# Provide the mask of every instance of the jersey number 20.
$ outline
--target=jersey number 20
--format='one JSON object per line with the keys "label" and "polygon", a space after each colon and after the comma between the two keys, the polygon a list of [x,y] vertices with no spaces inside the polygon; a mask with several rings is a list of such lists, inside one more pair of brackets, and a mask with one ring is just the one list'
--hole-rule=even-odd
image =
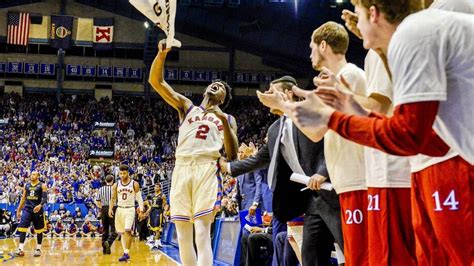
{"label": "jersey number 20", "polygon": [[205,125],[202,125],[198,127],[198,130],[195,137],[199,139],[201,139],[206,140],[207,138],[207,134],[208,134],[210,130],[209,126]]}

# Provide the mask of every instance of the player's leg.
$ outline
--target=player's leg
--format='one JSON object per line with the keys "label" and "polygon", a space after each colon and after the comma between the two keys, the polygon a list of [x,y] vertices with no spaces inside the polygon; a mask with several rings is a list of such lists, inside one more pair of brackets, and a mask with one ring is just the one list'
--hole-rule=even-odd
{"label": "player's leg", "polygon": [[46,225],[45,216],[42,209],[41,211],[37,213],[33,213],[32,217],[33,223],[34,228],[37,235],[37,245],[34,254],[35,258],[41,255],[41,248],[43,237],[43,233],[46,229]]}
{"label": "player's leg", "polygon": [[342,193],[339,195],[341,208],[342,226],[344,246],[344,252],[345,260],[348,265],[368,265],[367,222],[367,190],[360,190],[358,191],[354,191]]}
{"label": "player's leg", "polygon": [[210,234],[211,230],[211,226],[214,220],[214,214],[207,214],[209,215],[202,216],[198,218],[194,221],[195,229],[196,245],[198,252],[198,265],[201,266],[212,265],[213,259],[211,240]]}
{"label": "player's leg", "polygon": [[368,188],[368,210],[367,214],[368,230],[369,265],[416,265],[416,261],[413,230],[411,220],[410,188]]}
{"label": "player's leg", "polygon": [[163,214],[161,213],[159,213],[158,218],[158,227],[156,231],[155,230],[155,235],[154,237],[155,241],[155,245],[159,247],[161,246],[161,234],[162,228]]}
{"label": "player's leg", "polygon": [[172,181],[170,193],[170,208],[171,220],[175,223],[179,247],[180,257],[183,265],[190,266],[197,265],[197,259],[193,243],[193,225],[190,221],[192,214],[192,203],[193,179],[198,178],[195,171],[195,167],[186,164],[182,165],[178,160],[172,175]]}
{"label": "player's leg", "polygon": [[24,209],[22,210],[21,219],[17,229],[20,235],[19,249],[16,251],[15,255],[20,256],[24,256],[24,246],[26,238],[27,233],[32,220],[32,211],[26,210],[28,209]]}
{"label": "player's leg", "polygon": [[135,217],[135,209],[133,208],[128,208],[123,210],[124,228],[124,234],[122,234],[122,239],[121,239],[124,252],[123,256],[118,260],[120,261],[127,261],[130,259],[129,252],[131,246],[132,240],[132,234]]}
{"label": "player's leg", "polygon": [[471,265],[474,253],[472,244],[474,241],[472,204],[473,205],[472,193],[474,189],[474,167],[459,157],[456,157],[432,166],[413,174],[412,200],[413,206],[413,224],[415,233],[417,258],[420,265],[435,265]]}
{"label": "player's leg", "polygon": [[[177,232],[177,238],[178,240],[180,257],[183,265],[190,266],[197,265],[197,261],[196,254],[194,249],[193,240],[193,225],[191,222],[179,221],[174,221]],[[212,265],[211,263],[207,265]]]}
{"label": "player's leg", "polygon": [[153,234],[154,240],[153,246],[151,248],[152,251],[154,251],[158,250],[158,244],[157,237],[159,234],[159,221],[160,215],[158,211],[154,210],[152,210],[148,221],[150,228]]}
{"label": "player's leg", "polygon": [[198,252],[198,265],[212,265],[212,261],[213,257],[210,233],[212,223],[214,220],[216,206],[220,206],[220,202],[222,194],[222,187],[220,174],[216,165],[213,161],[212,163],[200,164],[196,166],[197,178],[193,179],[193,213],[195,228],[196,244]]}

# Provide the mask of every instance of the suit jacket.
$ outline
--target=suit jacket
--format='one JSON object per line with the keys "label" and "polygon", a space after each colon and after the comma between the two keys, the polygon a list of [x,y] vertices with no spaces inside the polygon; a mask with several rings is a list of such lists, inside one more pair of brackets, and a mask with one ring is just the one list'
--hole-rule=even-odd
{"label": "suit jacket", "polygon": [[262,196],[262,176],[259,170],[241,175],[237,177],[238,187],[238,191],[237,196],[239,204],[240,209],[242,210],[250,208],[253,204],[253,202],[258,202],[260,209],[263,205]]}
{"label": "suit jacket", "polygon": [[[281,143],[279,138],[283,125],[284,117],[281,117],[270,126],[268,130],[268,143],[262,146],[256,155],[243,160],[230,163],[230,171],[234,177],[249,172],[268,167],[273,157],[273,153],[277,152],[274,165],[273,176],[270,176],[271,168],[269,172],[268,180],[273,179],[274,184],[273,199],[272,203],[274,215],[282,222],[286,222],[304,213],[311,214],[320,214],[318,210],[318,206],[323,205],[338,209],[339,205],[338,197],[334,190],[330,191],[326,191],[322,190],[318,192],[307,190],[303,192],[299,191],[306,186],[289,180],[292,173],[292,171],[281,154],[279,147]],[[324,141],[322,140],[316,143],[307,138],[296,126],[293,126],[293,140],[300,165],[306,174],[310,176],[316,173],[328,177],[324,156]]]}

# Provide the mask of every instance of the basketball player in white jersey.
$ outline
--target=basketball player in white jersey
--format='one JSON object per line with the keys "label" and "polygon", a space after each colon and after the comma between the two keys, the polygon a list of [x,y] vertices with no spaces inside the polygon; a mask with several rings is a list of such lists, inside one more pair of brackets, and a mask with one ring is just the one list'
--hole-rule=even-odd
{"label": "basketball player in white jersey", "polygon": [[138,183],[130,178],[129,173],[129,168],[126,164],[119,167],[119,172],[120,180],[112,186],[112,198],[109,205],[109,216],[114,217],[113,209],[116,201],[117,203],[117,207],[115,215],[115,226],[117,233],[121,234],[121,241],[124,252],[123,256],[119,258],[119,261],[123,261],[125,262],[130,260],[129,251],[131,245],[132,239],[131,233],[135,218],[135,201],[137,201],[139,206],[139,216],[143,216],[143,200]]}
{"label": "basketball player in white jersey", "polygon": [[[220,207],[220,199],[222,195],[222,186],[217,162],[220,157],[220,151],[224,145],[228,161],[236,158],[238,147],[236,132],[237,128],[235,118],[222,112],[218,105],[226,106],[231,98],[231,88],[224,81],[215,81],[205,89],[203,102],[198,106],[194,106],[191,100],[174,91],[164,79],[163,74],[166,56],[169,51],[162,40],[159,45],[159,52],[151,67],[149,82],[166,102],[178,111],[181,124],[179,128],[178,145],[176,151],[176,164],[173,172],[170,196],[170,205],[171,219],[176,224],[180,255],[183,265],[200,265],[205,266],[212,265],[212,254],[210,232],[211,225],[213,221],[216,208]],[[199,259],[197,260],[193,245],[193,222],[194,224],[196,245]]]}

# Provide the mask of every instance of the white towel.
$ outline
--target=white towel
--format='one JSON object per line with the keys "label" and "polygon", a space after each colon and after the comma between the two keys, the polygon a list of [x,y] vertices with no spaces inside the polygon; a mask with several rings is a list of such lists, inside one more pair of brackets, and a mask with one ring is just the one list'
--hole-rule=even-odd
{"label": "white towel", "polygon": [[166,47],[170,48],[173,46],[177,47],[181,47],[181,42],[175,39],[175,19],[177,4],[177,0],[129,0],[130,4],[131,4],[155,24],[163,30],[167,37],[166,42]]}

